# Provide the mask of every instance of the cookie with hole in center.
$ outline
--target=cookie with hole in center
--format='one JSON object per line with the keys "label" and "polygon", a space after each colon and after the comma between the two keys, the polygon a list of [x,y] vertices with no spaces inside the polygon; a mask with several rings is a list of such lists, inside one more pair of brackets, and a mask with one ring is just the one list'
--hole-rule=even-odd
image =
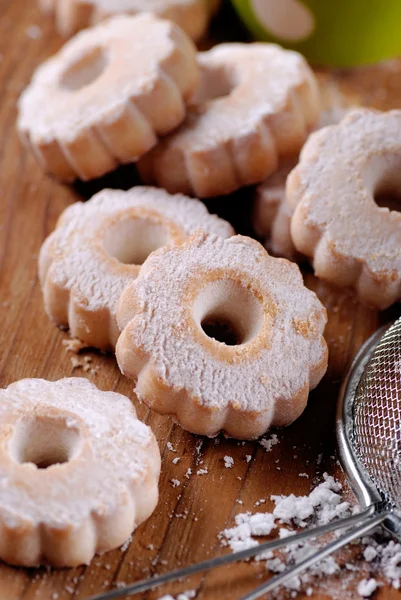
{"label": "cookie with hole in center", "polygon": [[183,29],[185,33],[194,40],[198,40],[205,34],[211,17],[217,10],[221,0],[40,0],[39,4],[44,13],[53,13],[55,18],[58,32],[65,36],[71,36],[79,30],[92,25],[104,19],[120,14],[134,15],[143,12],[151,12],[162,18],[173,21]]}
{"label": "cookie with hole in center", "polygon": [[171,195],[162,189],[138,186],[126,191],[104,189],[86,203],[78,202],[68,207],[62,214],[55,230],[42,245],[39,258],[39,276],[43,292],[45,309],[50,318],[60,327],[69,328],[71,336],[81,339],[85,344],[104,350],[113,350],[119,334],[115,314],[117,302],[120,294],[131,281],[137,277],[141,265],[152,251],[163,246],[180,244],[198,228],[227,237],[235,233],[229,223],[209,213],[200,201],[180,195]]}
{"label": "cookie with hole in center", "polygon": [[49,564],[60,567],[88,564],[96,553],[102,553],[115,548],[126,542],[135,527],[150,516],[157,504],[160,467],[160,455],[156,439],[149,427],[139,421],[131,401],[121,394],[100,391],[95,385],[82,378],[68,378],[53,382],[37,379],[25,379],[12,384],[0,391],[0,558],[9,563],[28,567]]}
{"label": "cookie with hole in center", "polygon": [[400,151],[401,145],[401,110],[396,110],[383,113],[366,109],[359,109],[353,111],[337,125],[325,128],[312,135],[302,150],[299,164],[291,173],[287,181],[286,200],[294,214],[291,219],[291,235],[296,249],[310,258],[317,276],[340,287],[353,287],[361,301],[378,309],[384,309],[401,299],[401,215],[400,211],[401,169]]}
{"label": "cookie with hole in center", "polygon": [[186,103],[198,85],[199,71],[196,61],[196,50],[192,42],[177,25],[147,13],[136,16],[118,16],[77,34],[54,56],[43,63],[35,72],[31,82],[19,99],[18,129],[21,137],[44,169],[63,181],[71,181],[77,178],[88,180],[98,177],[116,168],[119,164],[136,161],[156,144],[159,136],[167,134],[182,122],[186,114]]}
{"label": "cookie with hole in center", "polygon": [[179,129],[166,137],[137,164],[144,182],[156,184],[172,192],[179,192],[200,197],[208,197],[229,194],[240,187],[261,182],[277,169],[279,159],[296,155],[319,117],[320,103],[318,87],[313,73],[301,55],[285,50],[274,44],[249,44],[231,43],[217,45],[209,51],[197,55],[201,73],[201,84],[195,95],[186,119]]}
{"label": "cookie with hole in center", "polygon": [[235,236],[228,239],[198,231],[182,245],[156,251],[145,262],[136,281],[123,292],[118,303],[117,320],[122,332],[116,347],[116,356],[122,373],[135,381],[135,394],[155,412],[172,415],[186,430],[213,437],[222,431],[228,436],[241,439],[254,439],[271,427],[291,424],[304,410],[310,390],[318,384],[327,367],[327,348],[323,335],[327,312],[314,293],[305,287],[298,266],[286,260],[271,257],[259,243],[247,237]]}

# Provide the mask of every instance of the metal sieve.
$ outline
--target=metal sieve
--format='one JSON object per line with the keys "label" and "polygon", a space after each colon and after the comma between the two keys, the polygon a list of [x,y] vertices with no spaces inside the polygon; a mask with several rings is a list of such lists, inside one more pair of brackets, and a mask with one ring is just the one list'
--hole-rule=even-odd
{"label": "metal sieve", "polygon": [[90,600],[107,600],[146,591],[162,584],[257,555],[268,550],[274,550],[312,538],[319,537],[336,530],[345,529],[345,533],[283,573],[276,576],[241,598],[241,600],[255,600],[290,580],[298,574],[355,539],[362,537],[380,524],[393,535],[401,540],[401,433],[401,318],[394,323],[379,330],[363,345],[349,369],[341,390],[337,414],[337,437],[342,465],[361,506],[361,511],[353,516],[302,532],[288,538],[273,540],[245,550],[215,558],[116,590],[95,596]]}

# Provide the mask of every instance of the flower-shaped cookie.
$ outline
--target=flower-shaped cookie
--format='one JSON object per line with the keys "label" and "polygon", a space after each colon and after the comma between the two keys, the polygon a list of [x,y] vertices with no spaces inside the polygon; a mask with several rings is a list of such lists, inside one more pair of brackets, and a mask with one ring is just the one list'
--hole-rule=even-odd
{"label": "flower-shaped cookie", "polygon": [[229,223],[209,213],[200,201],[179,195],[171,195],[158,188],[135,187],[126,192],[118,190],[103,190],[85,203],[79,202],[68,207],[61,216],[55,230],[43,244],[39,259],[39,272],[46,312],[57,325],[70,329],[71,336],[79,338],[87,344],[105,350],[112,350],[119,334],[115,314],[118,298],[127,285],[138,276],[140,266],[152,251],[167,244],[180,244],[198,228],[227,237],[235,233]]}
{"label": "flower-shaped cookie", "polygon": [[184,428],[195,433],[215,436],[221,429],[229,436],[245,439],[257,438],[271,426],[288,425],[300,415],[306,406],[309,391],[318,384],[327,367],[327,348],[322,334],[326,320],[326,311],[314,293],[305,287],[298,267],[286,260],[270,257],[259,243],[249,238],[237,236],[226,239],[199,231],[181,246],[162,249],[152,254],[144,264],[139,277],[121,296],[117,311],[118,323],[122,331],[116,347],[117,360],[123,373],[136,381],[135,391],[139,398],[156,412],[173,415]]}
{"label": "flower-shaped cookie", "polygon": [[365,109],[360,109],[351,112],[340,124],[323,129],[312,135],[302,151],[299,165],[292,172],[287,181],[287,202],[294,212],[291,222],[291,235],[297,250],[311,258],[317,276],[342,287],[354,287],[362,301],[379,309],[384,309],[401,298],[401,214],[398,210],[401,187],[401,111],[397,110],[383,113]]}
{"label": "flower-shaped cookie", "polygon": [[39,379],[27,379],[16,382],[0,392],[0,559],[13,564],[27,566],[50,564],[57,566],[72,566],[89,563],[95,554],[113,549],[124,543],[137,525],[150,516],[157,504],[160,455],[156,440],[150,428],[138,420],[132,404],[128,398],[117,393],[100,391],[86,379],[70,378],[52,382]]}
{"label": "flower-shaped cookie", "polygon": [[136,16],[118,16],[77,34],[54,56],[41,65],[35,72],[31,82],[19,100],[18,128],[21,138],[29,146],[44,169],[64,181],[71,181],[78,177],[85,180],[94,178],[114,169],[118,164],[135,161],[156,144],[159,135],[164,135],[179,125],[186,116],[186,103],[198,85],[199,71],[196,61],[196,50],[191,40],[175,24],[146,13]]}
{"label": "flower-shaped cookie", "polygon": [[301,55],[294,52],[287,51],[274,44],[246,44],[234,43],[215,46],[210,51],[198,54],[198,60],[201,70],[201,84],[194,97],[187,118],[178,130],[167,136],[137,164],[141,175],[146,183],[156,183],[171,192],[180,192],[201,197],[207,197],[227,194],[243,186],[261,182],[277,169],[278,160],[298,153],[319,116],[320,102],[318,87],[313,73]]}

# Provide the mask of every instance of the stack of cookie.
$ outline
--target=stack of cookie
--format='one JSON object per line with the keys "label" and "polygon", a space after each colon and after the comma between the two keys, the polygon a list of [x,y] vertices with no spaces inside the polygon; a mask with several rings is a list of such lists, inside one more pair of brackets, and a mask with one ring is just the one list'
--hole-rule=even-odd
{"label": "stack of cookie", "polygon": [[[354,112],[338,125],[318,129],[322,105],[315,76],[301,55],[270,44],[222,44],[200,54],[189,37],[198,38],[217,3],[204,0],[147,0],[154,14],[143,12],[143,0],[112,3],[102,0],[42,0],[43,7],[55,14],[59,30],[68,35],[84,26],[101,21],[71,38],[58,54],[39,67],[19,102],[18,128],[22,139],[48,173],[65,182],[94,179],[124,164],[136,164],[144,184],[126,192],[105,189],[86,203],[77,202],[66,209],[40,251],[39,270],[46,311],[52,320],[91,347],[115,352],[121,371],[135,382],[135,396],[160,414],[172,415],[186,430],[213,437],[220,432],[241,439],[255,439],[272,426],[286,426],[304,411],[310,390],[317,386],[327,369],[327,347],[323,337],[327,311],[313,292],[305,287],[298,265],[284,258],[270,256],[262,245],[250,237],[236,236],[230,223],[208,213],[200,199],[229,194],[245,186],[260,184],[254,216],[256,231],[269,238],[276,254],[293,258],[311,256],[317,275],[341,285],[356,287],[361,298],[383,308],[400,297],[400,215],[375,205],[374,194],[392,191],[400,172],[395,151],[401,141],[401,112],[381,114],[363,110]],[[99,528],[91,528],[92,542],[80,555],[72,541],[49,536],[43,511],[37,511],[48,546],[36,533],[34,551],[11,553],[0,549],[0,556],[21,565],[44,561],[68,565],[89,561],[94,552],[114,547],[154,508],[159,459],[151,434],[138,426],[123,399],[115,400],[117,410],[140,439],[141,464],[135,463],[129,485],[119,479],[119,494],[104,497],[105,513],[98,516]],[[116,485],[110,473],[85,467],[102,458],[102,438],[113,461],[127,458],[113,451],[124,443],[110,414],[110,405],[101,416],[82,414],[81,395],[96,395],[76,380],[58,386],[57,394],[43,381],[44,397],[27,433],[37,437],[43,422],[59,411],[67,426],[65,461],[51,466],[90,478],[103,474],[105,490]],[[31,381],[4,391],[4,407],[15,401],[10,419],[24,417],[38,388]],[[141,487],[153,497],[145,508],[134,502]],[[101,508],[76,501],[83,515]],[[112,535],[110,524],[114,514],[119,535]],[[64,507],[58,500],[51,518]],[[21,455],[21,469],[31,463]],[[99,404],[109,401],[99,392]]]}

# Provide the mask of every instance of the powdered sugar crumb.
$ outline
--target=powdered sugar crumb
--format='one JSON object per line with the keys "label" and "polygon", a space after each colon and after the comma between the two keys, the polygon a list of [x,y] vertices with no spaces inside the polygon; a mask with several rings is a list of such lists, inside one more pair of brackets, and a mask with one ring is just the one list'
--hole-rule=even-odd
{"label": "powdered sugar crumb", "polygon": [[289,523],[293,520],[299,527],[304,527],[307,525],[306,520],[315,515],[320,525],[328,523],[334,519],[344,516],[349,512],[349,503],[341,501],[341,497],[338,493],[342,487],[334,478],[324,473],[324,482],[319,485],[313,490],[309,496],[301,496],[297,497],[293,494],[286,497],[280,496],[272,496],[271,500],[275,502],[274,516],[284,523]]}
{"label": "powdered sugar crumb", "polygon": [[275,527],[274,520],[274,516],[270,513],[260,513],[252,514],[248,512],[239,514],[235,517],[235,527],[224,530],[219,536],[223,545],[228,545],[232,551],[237,551],[256,546],[260,543],[252,537],[255,536],[269,535]]}
{"label": "powdered sugar crumb", "polygon": [[31,39],[38,39],[42,36],[42,32],[41,28],[37,25],[31,25],[26,28],[26,35]]}
{"label": "powdered sugar crumb", "polygon": [[179,487],[181,484],[181,482],[177,479],[172,479],[171,482],[173,488]]}
{"label": "powdered sugar crumb", "polygon": [[117,589],[125,589],[127,587],[127,583],[123,581],[119,581],[118,583],[117,581],[115,585]]}
{"label": "powdered sugar crumb", "polygon": [[198,470],[197,471],[197,475],[204,475],[208,474],[208,470],[207,468],[203,468]]}
{"label": "powdered sugar crumb", "polygon": [[372,546],[367,546],[364,550],[363,554],[364,558],[367,562],[370,562],[376,558],[378,554],[377,550]]}
{"label": "powdered sugar crumb", "polygon": [[169,451],[175,453],[178,451],[176,449],[175,451],[173,444],[171,442],[167,442],[166,446]]}
{"label": "powdered sugar crumb", "polygon": [[267,451],[265,452],[270,452],[273,446],[277,445],[279,442],[278,437],[276,434],[272,434],[270,438],[269,439],[265,438],[262,438],[259,442],[259,444]]}
{"label": "powdered sugar crumb", "polygon": [[228,455],[224,456],[224,464],[225,468],[229,468],[229,469],[233,467],[234,463],[234,459],[230,456],[226,456]]}
{"label": "powdered sugar crumb", "polygon": [[126,541],[120,548],[121,552],[125,552],[128,548],[132,541],[132,535],[130,535],[128,539]]}
{"label": "powdered sugar crumb", "polygon": [[368,580],[366,579],[361,580],[359,584],[358,583],[357,591],[359,595],[366,598],[366,597],[370,597],[376,589],[377,589],[378,585],[377,581],[372,578]]}
{"label": "powdered sugar crumb", "polygon": [[262,498],[260,499],[259,500],[255,502],[254,506],[256,507],[260,506],[260,505],[265,503],[266,501],[266,500]]}
{"label": "powdered sugar crumb", "polygon": [[191,600],[196,597],[196,591],[194,590],[189,590],[179,594],[178,596],[174,598],[174,597],[168,594],[169,595],[165,595],[162,597],[158,599],[160,600]]}

